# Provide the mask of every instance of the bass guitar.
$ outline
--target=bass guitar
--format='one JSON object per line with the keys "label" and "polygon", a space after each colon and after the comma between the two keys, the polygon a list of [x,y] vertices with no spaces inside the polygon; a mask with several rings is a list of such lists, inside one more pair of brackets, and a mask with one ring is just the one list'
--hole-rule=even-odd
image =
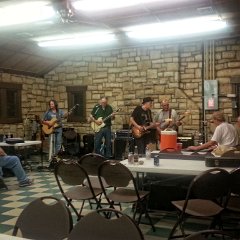
{"label": "bass guitar", "polygon": [[103,128],[105,125],[105,121],[110,118],[111,118],[113,114],[118,113],[116,112],[120,111],[120,108],[117,109],[117,110],[103,119],[102,117],[98,118],[97,121],[102,122],[99,124],[98,125],[95,121],[95,119],[92,118],[91,127],[95,133],[100,131],[102,127]]}
{"label": "bass guitar", "polygon": [[[42,123],[42,129],[43,133],[47,135],[52,134],[55,128],[59,127],[59,123],[57,122],[60,120],[55,117],[53,117],[49,122],[49,124],[46,124]],[[79,104],[77,104],[72,108],[65,114],[66,116],[66,117],[70,115],[73,111],[75,108],[79,106]],[[64,117],[60,119],[66,118]]]}

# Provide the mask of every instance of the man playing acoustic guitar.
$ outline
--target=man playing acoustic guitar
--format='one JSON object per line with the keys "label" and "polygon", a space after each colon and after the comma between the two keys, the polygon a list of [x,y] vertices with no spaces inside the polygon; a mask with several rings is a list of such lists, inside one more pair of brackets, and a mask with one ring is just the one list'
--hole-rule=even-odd
{"label": "man playing acoustic guitar", "polygon": [[152,106],[153,99],[150,97],[145,97],[144,99],[143,97],[142,105],[135,108],[130,118],[130,122],[132,126],[132,132],[135,139],[135,144],[138,148],[138,153],[140,154],[144,154],[145,152],[146,146],[150,143],[155,143],[156,141],[155,133],[156,129],[156,125],[157,124],[153,123],[151,110]]}
{"label": "man playing acoustic guitar", "polygon": [[[111,145],[111,124],[112,126],[111,120],[113,120],[115,116],[114,117],[115,113],[114,113],[112,108],[108,103],[108,98],[106,97],[102,97],[99,102],[99,104],[96,104],[92,109],[89,121],[95,133],[94,142],[94,147],[95,153],[103,155],[107,158],[109,158],[112,156]],[[103,145],[102,141],[104,137],[104,143]],[[101,149],[102,147],[104,145],[105,149]]]}

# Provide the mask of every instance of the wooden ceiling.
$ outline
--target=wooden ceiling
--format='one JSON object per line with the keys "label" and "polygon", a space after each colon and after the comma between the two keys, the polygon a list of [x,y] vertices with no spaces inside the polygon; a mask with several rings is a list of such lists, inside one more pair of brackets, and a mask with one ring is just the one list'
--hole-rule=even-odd
{"label": "wooden ceiling", "polygon": [[[42,77],[52,69],[66,60],[74,56],[86,51],[107,49],[112,47],[119,48],[136,44],[126,39],[121,32],[123,27],[148,23],[155,23],[165,21],[208,15],[217,14],[223,19],[227,21],[228,27],[228,31],[213,35],[207,36],[207,38],[224,38],[234,36],[240,36],[240,0],[167,0],[165,1],[157,1],[139,6],[131,7],[120,10],[88,14],[83,14],[75,11],[74,15],[74,19],[69,22],[62,22],[59,14],[52,23],[38,23],[5,28],[0,27],[0,72],[7,72],[26,75]],[[90,31],[106,29],[114,31],[117,35],[119,39],[118,44],[113,46],[106,46],[95,48],[77,48],[52,50],[40,48],[33,39],[41,36]],[[14,0],[0,1],[0,8],[12,4],[21,2]],[[51,0],[50,4],[57,4],[66,2],[61,0]],[[140,44],[149,44],[147,41]]]}

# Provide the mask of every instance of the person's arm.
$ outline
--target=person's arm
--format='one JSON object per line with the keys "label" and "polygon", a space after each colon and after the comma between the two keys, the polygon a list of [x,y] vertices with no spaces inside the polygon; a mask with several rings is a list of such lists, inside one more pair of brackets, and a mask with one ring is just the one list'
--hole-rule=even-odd
{"label": "person's arm", "polygon": [[217,145],[217,142],[212,140],[208,141],[208,142],[198,146],[190,146],[186,149],[189,150],[198,151],[203,149],[207,149]]}
{"label": "person's arm", "polygon": [[6,156],[7,155],[4,150],[0,147],[0,156]]}

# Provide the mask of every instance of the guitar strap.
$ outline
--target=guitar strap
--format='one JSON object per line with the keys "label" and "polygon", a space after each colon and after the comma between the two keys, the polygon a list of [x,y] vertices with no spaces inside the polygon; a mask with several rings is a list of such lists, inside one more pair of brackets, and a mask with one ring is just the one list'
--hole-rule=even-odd
{"label": "guitar strap", "polygon": [[100,105],[98,105],[94,107],[97,107],[96,112],[95,110],[94,115],[95,117],[98,111],[99,111]]}
{"label": "guitar strap", "polygon": [[150,114],[150,112],[151,111],[147,110],[147,117],[148,119],[147,120],[149,121],[149,125],[152,121],[152,118]]}
{"label": "guitar strap", "polygon": [[169,109],[169,119],[173,118],[172,117],[172,109]]}

